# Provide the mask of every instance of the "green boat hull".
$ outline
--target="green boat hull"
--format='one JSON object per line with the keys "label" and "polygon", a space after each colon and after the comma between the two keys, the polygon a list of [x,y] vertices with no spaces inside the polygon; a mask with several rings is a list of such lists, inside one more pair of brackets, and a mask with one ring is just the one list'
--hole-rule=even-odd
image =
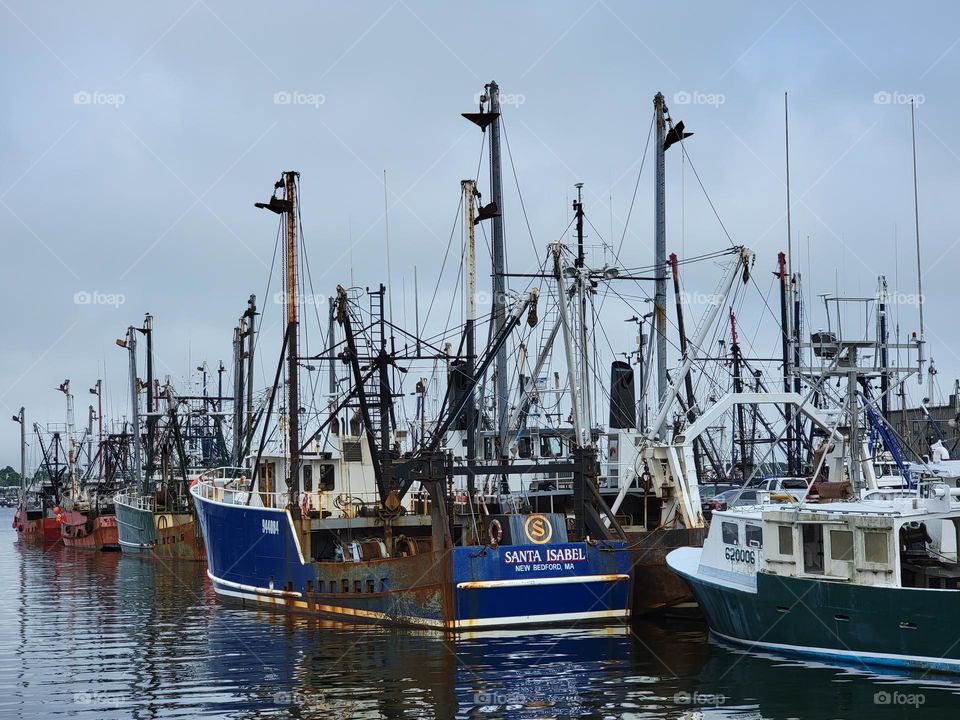
{"label": "green boat hull", "polygon": [[758,573],[756,593],[712,581],[707,578],[680,573],[688,582],[714,633],[725,639],[766,650],[820,657],[842,662],[923,669],[960,674],[960,637],[956,628],[956,618],[960,609],[960,595],[957,591],[863,586],[844,583]]}
{"label": "green boat hull", "polygon": [[202,539],[197,534],[197,526],[192,513],[157,512],[117,502],[115,508],[121,550],[125,553],[170,559],[196,561],[206,559]]}

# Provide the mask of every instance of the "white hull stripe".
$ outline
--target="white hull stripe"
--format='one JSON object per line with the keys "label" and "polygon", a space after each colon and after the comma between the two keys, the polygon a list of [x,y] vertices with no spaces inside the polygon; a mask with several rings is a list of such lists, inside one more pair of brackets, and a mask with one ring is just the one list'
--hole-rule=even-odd
{"label": "white hull stripe", "polygon": [[457,589],[480,589],[510,587],[537,586],[571,584],[581,584],[601,582],[606,583],[612,583],[624,580],[629,580],[629,574],[607,574],[605,575],[571,576],[482,581],[466,581],[457,584]]}
{"label": "white hull stripe", "polygon": [[337,615],[358,617],[367,619],[397,621],[440,629],[447,627],[458,629],[479,629],[485,627],[500,627],[514,625],[570,622],[586,620],[609,619],[629,619],[628,609],[540,615],[513,616],[454,621],[446,625],[440,621],[423,618],[404,616],[396,617],[383,613],[321,604],[313,606],[309,603],[301,600],[290,600],[279,597],[235,590],[230,590],[215,586],[215,591],[220,595],[248,600],[270,605],[292,606],[296,608]]}
{"label": "white hull stripe", "polygon": [[882,662],[889,664],[919,666],[937,668],[950,668],[955,671],[960,669],[960,660],[946,658],[885,653],[864,652],[792,645],[775,643],[750,641],[730,636],[711,630],[718,637],[733,643],[775,651],[779,650],[786,652],[854,660]]}
{"label": "white hull stripe", "polygon": [[139,543],[134,543],[127,541],[119,540],[119,544],[123,547],[128,547],[142,549],[147,550],[152,549],[152,545],[145,544]]}
{"label": "white hull stripe", "polygon": [[453,624],[456,629],[469,628],[496,627],[525,624],[533,624],[556,623],[603,619],[628,619],[630,610],[623,609],[595,611],[530,615],[496,617],[488,618],[456,620]]}
{"label": "white hull stripe", "polygon": [[208,577],[216,584],[224,585],[224,586],[235,589],[267,596],[297,598],[302,597],[302,593],[295,591],[287,591],[260,587],[243,584],[221,579],[213,575],[208,568],[207,573]]}

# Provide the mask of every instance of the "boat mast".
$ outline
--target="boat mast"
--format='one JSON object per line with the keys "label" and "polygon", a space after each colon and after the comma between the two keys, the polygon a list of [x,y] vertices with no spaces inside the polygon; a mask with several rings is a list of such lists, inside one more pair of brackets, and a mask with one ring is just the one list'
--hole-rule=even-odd
{"label": "boat mast", "polygon": [[[481,211],[480,220],[493,219],[492,233],[493,325],[494,334],[498,334],[506,323],[505,299],[505,255],[502,217],[498,211],[502,206],[502,185],[501,168],[499,87],[494,80],[485,86],[485,91],[480,97],[479,112],[461,114],[465,118],[475,124],[485,133],[487,126],[491,127],[489,158],[490,169],[491,203]],[[506,348],[502,346],[495,357],[495,386],[494,390],[497,420],[496,424],[501,456],[506,454],[506,436],[508,424],[508,388]]]}
{"label": "boat mast", "polygon": [[582,428],[586,433],[588,440],[592,440],[592,414],[590,385],[588,335],[586,315],[587,298],[586,296],[589,279],[585,264],[584,234],[583,230],[584,212],[582,201],[582,191],[583,183],[576,183],[577,199],[573,204],[576,218],[577,246],[577,257],[575,263],[577,270],[577,290],[579,306],[580,346],[580,367],[581,407],[582,417],[581,422]]}
{"label": "boat mast", "polygon": [[657,93],[654,99],[655,123],[656,127],[655,150],[655,263],[656,273],[654,306],[657,347],[657,364],[658,398],[662,403],[668,391],[669,381],[667,376],[666,303],[666,274],[667,270],[665,218],[665,152],[672,145],[685,139],[693,134],[684,131],[684,124],[681,120],[674,125],[667,108],[662,93]]}
{"label": "boat mast", "polygon": [[[795,290],[792,272],[792,215],[790,179],[789,126],[788,95],[785,91],[784,101],[785,158],[786,192],[787,248],[786,259],[781,252],[778,258],[778,276],[781,288],[781,325],[783,360],[783,374],[784,392],[790,392],[792,383],[791,378],[793,371],[791,364],[790,343],[798,341],[791,325],[794,304],[792,296]],[[784,404],[786,426],[786,450],[788,469],[788,474],[792,475],[799,470],[799,450],[795,453],[794,435],[799,436],[799,428],[794,426],[792,405]]]}
{"label": "boat mast", "polygon": [[90,389],[90,393],[96,395],[98,401],[97,405],[98,433],[98,478],[102,481],[104,477],[103,472],[103,424],[102,401],[102,379],[98,379],[94,387]]}
{"label": "boat mast", "polygon": [[336,345],[335,336],[336,310],[336,298],[330,297],[328,302],[329,306],[328,327],[328,339],[327,344],[331,351],[331,357],[328,368],[328,389],[331,407],[334,405],[337,392],[337,362],[333,356]]}
{"label": "boat mast", "polygon": [[[493,312],[494,332],[499,334],[505,323],[505,304],[506,282],[505,253],[502,212],[503,205],[502,195],[500,131],[500,106],[499,85],[492,80],[486,88],[489,101],[489,111],[496,116],[491,126],[489,156],[489,162],[491,201],[499,211],[492,219],[491,232],[492,236]],[[506,452],[505,443],[507,431],[508,396],[507,351],[504,345],[497,354],[495,364],[495,386],[497,425],[500,440],[501,456]]]}
{"label": "boat mast", "polygon": [[[735,314],[731,306],[729,312],[729,319],[731,331],[731,348],[733,371],[733,381],[734,393],[743,393],[743,385],[740,348],[737,335]],[[746,442],[746,428],[743,405],[738,402],[736,410],[735,421],[738,427],[734,427],[734,443],[739,437],[740,453],[740,463],[742,480],[745,481],[748,477],[748,472]]]}
{"label": "boat mast", "polygon": [[78,496],[78,489],[76,481],[76,452],[74,436],[75,432],[74,423],[74,401],[72,393],[70,391],[70,381],[67,379],[57,388],[66,395],[66,419],[67,447],[67,459],[68,477],[72,499],[76,500]]}
{"label": "boat mast", "polygon": [[128,372],[131,392],[131,420],[133,440],[133,471],[135,482],[140,483],[143,493],[147,492],[145,479],[141,475],[141,446],[139,408],[138,398],[139,394],[139,382],[137,376],[136,345],[136,329],[132,325],[127,329],[126,339],[118,339],[116,342],[118,346],[128,350],[129,366]]}
{"label": "boat mast", "polygon": [[289,450],[289,460],[287,484],[289,495],[289,507],[298,507],[300,450],[299,441],[298,345],[297,284],[297,220],[298,212],[296,190],[296,180],[299,174],[295,171],[284,171],[285,198],[288,204],[286,208],[286,223],[287,231],[286,244],[287,324],[288,346],[287,352],[288,368],[288,390],[287,403]]}
{"label": "boat mast", "polygon": [[238,467],[242,463],[243,447],[243,429],[244,382],[243,353],[243,320],[242,316],[234,330],[233,347],[233,444],[231,465]]}
{"label": "boat mast", "polygon": [[562,246],[558,241],[552,245],[554,256],[554,275],[557,285],[558,308],[562,330],[571,401],[571,415],[574,425],[575,435],[578,447],[586,447],[589,442],[589,429],[583,427],[580,391],[575,362],[573,336],[568,315],[567,291],[565,285],[561,260]]}
{"label": "boat mast", "polygon": [[21,446],[20,451],[21,458],[20,467],[20,506],[25,509],[26,505],[27,482],[26,481],[26,437],[25,414],[25,408],[21,407],[18,414],[11,419],[20,424],[20,442]]}
{"label": "boat mast", "polygon": [[245,322],[244,330],[247,342],[247,348],[245,360],[247,365],[246,392],[246,429],[243,453],[248,453],[252,443],[254,413],[253,404],[254,363],[255,341],[255,332],[256,328],[255,319],[257,314],[256,307],[256,296],[252,293],[248,300],[248,306],[244,314]]}
{"label": "boat mast", "polygon": [[152,478],[154,473],[155,455],[155,448],[156,400],[154,391],[153,360],[152,319],[151,314],[145,314],[144,324],[140,331],[145,335],[146,339],[147,402],[146,413],[146,428],[147,434],[146,463],[144,486],[148,492],[152,486]]}
{"label": "boat mast", "polygon": [[889,421],[889,383],[890,379],[889,366],[887,315],[888,311],[887,304],[888,291],[886,277],[881,275],[878,282],[878,294],[879,298],[878,309],[878,341],[880,353],[881,381],[881,413],[885,422]]}
{"label": "boat mast", "polygon": [[667,374],[666,309],[666,248],[665,225],[665,152],[666,130],[666,109],[663,94],[658,92],[654,99],[655,125],[655,235],[655,300],[654,305],[657,340],[657,382],[658,400],[662,402],[666,394],[668,385]]}
{"label": "boat mast", "polygon": [[[784,252],[779,252],[777,270],[774,274],[779,279],[781,314],[780,320],[781,328],[782,370],[784,392],[789,393],[791,389],[790,336],[789,323],[790,314],[787,260]],[[788,475],[795,475],[796,467],[794,455],[794,434],[793,407],[791,403],[785,403],[783,407],[786,427],[785,441],[788,471]]]}
{"label": "boat mast", "polygon": [[[289,458],[287,472],[288,506],[295,512],[299,511],[298,499],[300,478],[299,411],[297,333],[298,329],[297,300],[297,228],[298,208],[296,182],[300,174],[296,171],[284,171],[282,178],[275,183],[273,194],[268,203],[254,203],[255,207],[284,215],[286,219],[286,240],[284,257],[286,274],[285,278],[287,321],[283,346],[286,353],[287,365],[287,434]],[[254,470],[256,476],[266,437],[265,434],[260,445]],[[277,198],[276,193],[280,188],[284,188],[284,199]],[[274,386],[278,381],[283,358],[282,353]],[[242,338],[234,341],[242,354]],[[253,313],[251,306],[248,310],[252,332]],[[272,396],[267,414],[272,411]]]}
{"label": "boat mast", "polygon": [[[466,336],[466,374],[470,379],[474,376],[476,360],[475,335],[476,301],[475,210],[474,199],[475,185],[473,180],[463,180],[461,184],[463,193],[464,221],[467,237],[466,260],[466,318],[464,331]],[[477,415],[475,407],[475,391],[472,385],[465,401],[466,419],[467,447],[466,455],[468,470],[467,480],[469,499],[471,507],[475,497],[476,435]]]}

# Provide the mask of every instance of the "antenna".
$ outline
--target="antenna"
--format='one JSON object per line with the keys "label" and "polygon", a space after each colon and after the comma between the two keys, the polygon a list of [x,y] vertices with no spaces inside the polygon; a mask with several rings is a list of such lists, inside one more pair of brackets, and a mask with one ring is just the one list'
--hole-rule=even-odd
{"label": "antenna", "polygon": [[923,309],[924,301],[922,289],[922,280],[919,223],[916,148],[915,119],[915,101],[911,98],[911,123],[912,145],[915,223],[917,270],[917,277],[919,320],[920,331],[917,343],[918,347],[918,383],[923,384],[923,374],[922,370],[924,362],[923,354],[924,334],[924,326]]}
{"label": "antenna", "polygon": [[387,299],[389,310],[390,323],[393,324],[392,303],[392,279],[389,236],[388,202],[387,171],[384,168],[383,173],[384,197],[385,246],[386,244],[386,256],[388,287],[388,291]]}
{"label": "antenna", "polygon": [[[785,91],[784,96],[785,139],[785,161],[786,183],[786,207],[787,229],[787,239],[786,272],[788,276],[792,276],[792,228],[791,205],[790,182],[789,128],[788,109],[788,95]],[[787,327],[783,329],[787,333]]]}

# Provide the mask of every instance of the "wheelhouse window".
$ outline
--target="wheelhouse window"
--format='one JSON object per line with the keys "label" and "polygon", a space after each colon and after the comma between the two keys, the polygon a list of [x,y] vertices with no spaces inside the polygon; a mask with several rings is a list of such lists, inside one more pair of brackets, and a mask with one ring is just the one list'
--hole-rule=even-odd
{"label": "wheelhouse window", "polygon": [[793,537],[793,527],[782,525],[778,527],[778,542],[780,555],[793,557],[794,552]]}
{"label": "wheelhouse window", "polygon": [[746,546],[752,548],[763,548],[762,526],[747,524],[745,527],[745,532]]}
{"label": "wheelhouse window", "polygon": [[736,523],[726,522],[722,522],[721,528],[722,534],[722,539],[724,544],[733,545],[739,545],[739,527]]}
{"label": "wheelhouse window", "polygon": [[309,492],[313,491],[313,467],[308,464],[303,466],[302,471],[302,486],[304,491]]}
{"label": "wheelhouse window", "polygon": [[483,456],[485,460],[493,460],[495,457],[495,449],[494,438],[488,437],[483,439]]}
{"label": "wheelhouse window", "polygon": [[540,437],[540,457],[562,457],[562,440],[558,437]]}
{"label": "wheelhouse window", "polygon": [[262,503],[266,506],[271,506],[270,502],[276,487],[276,464],[273,462],[261,462],[257,486],[260,493]]}
{"label": "wheelhouse window", "polygon": [[851,561],[854,559],[853,550],[853,535],[852,531],[846,530],[834,530],[830,532],[831,559],[835,561]]}
{"label": "wheelhouse window", "polygon": [[805,574],[824,574],[824,538],[822,524],[803,524],[802,529],[803,555],[803,568]]}
{"label": "wheelhouse window", "polygon": [[865,531],[864,535],[865,561],[869,563],[885,564],[889,563],[888,540],[887,533],[872,531]]}
{"label": "wheelhouse window", "polygon": [[529,437],[521,437],[518,441],[518,453],[520,458],[530,458],[532,453],[531,441]]}
{"label": "wheelhouse window", "polygon": [[321,490],[327,491],[331,491],[335,489],[335,466],[332,464],[322,464],[319,469],[319,486]]}

